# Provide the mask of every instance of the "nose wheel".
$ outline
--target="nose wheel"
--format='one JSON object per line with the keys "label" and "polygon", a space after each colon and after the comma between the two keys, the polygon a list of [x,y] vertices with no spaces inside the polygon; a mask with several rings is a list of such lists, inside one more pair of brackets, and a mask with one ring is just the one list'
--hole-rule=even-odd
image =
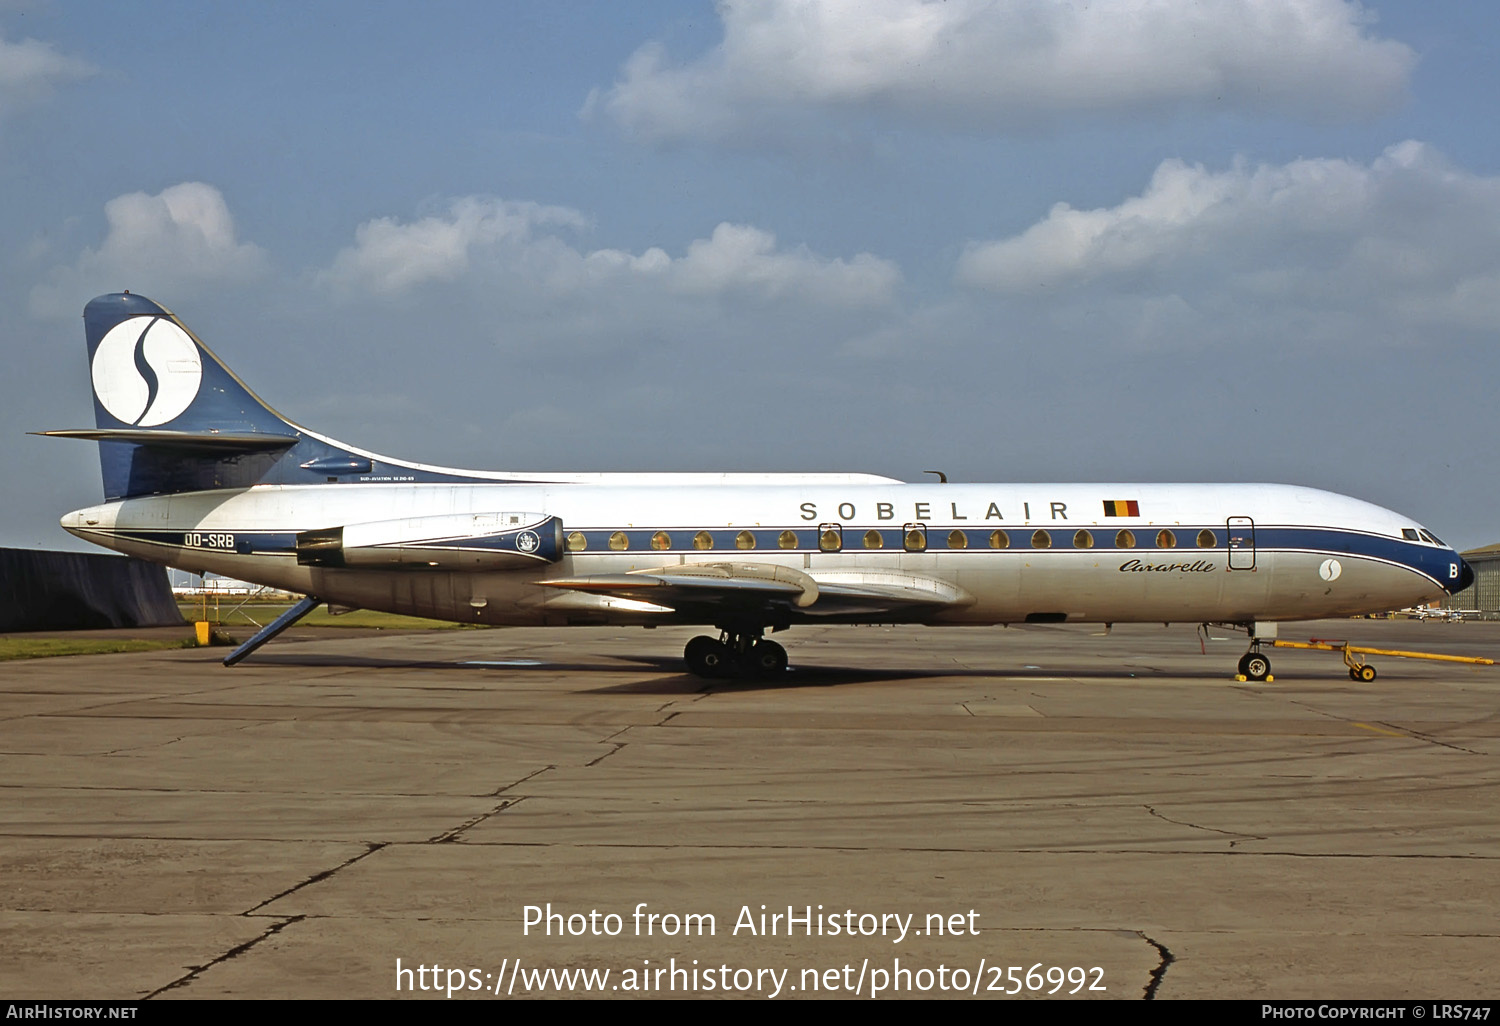
{"label": "nose wheel", "polygon": [[695,637],[686,644],[684,656],[689,672],[696,676],[713,679],[741,676],[757,678],[770,678],[784,673],[788,666],[788,655],[783,646],[748,632],[726,632],[718,640],[704,635]]}
{"label": "nose wheel", "polygon": [[1266,681],[1270,676],[1271,667],[1270,659],[1258,651],[1251,651],[1242,656],[1238,664],[1238,673],[1249,681]]}

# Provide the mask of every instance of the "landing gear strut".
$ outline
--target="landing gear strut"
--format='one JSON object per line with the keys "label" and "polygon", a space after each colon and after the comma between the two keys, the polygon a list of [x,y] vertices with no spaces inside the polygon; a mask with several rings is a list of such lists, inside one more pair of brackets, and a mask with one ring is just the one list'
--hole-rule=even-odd
{"label": "landing gear strut", "polygon": [[722,678],[740,675],[760,678],[777,676],[787,669],[788,657],[784,648],[777,643],[762,639],[763,628],[746,630],[723,629],[719,640],[704,635],[693,638],[686,646],[684,654],[689,672],[697,676],[709,678]]}

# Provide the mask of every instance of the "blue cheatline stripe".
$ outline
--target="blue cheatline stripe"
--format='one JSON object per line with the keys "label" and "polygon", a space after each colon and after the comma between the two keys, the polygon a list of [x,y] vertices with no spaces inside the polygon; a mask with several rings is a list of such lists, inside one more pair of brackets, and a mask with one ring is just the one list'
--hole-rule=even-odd
{"label": "blue cheatline stripe", "polygon": [[[244,555],[257,554],[295,554],[296,532],[252,532],[229,530],[168,531],[160,530],[120,530],[112,533],[119,537],[187,549]],[[222,539],[232,539],[232,544],[221,544]],[[197,537],[196,544],[189,544],[189,538]]]}
{"label": "blue cheatline stripe", "polygon": [[[1047,531],[1051,550],[1134,553],[1169,552],[1224,553],[1224,525],[1141,525],[1132,527],[1054,526],[1027,525],[1022,527],[978,528],[928,527],[926,551],[979,553],[1031,552],[1034,532]],[[684,554],[708,551],[734,553],[754,551],[819,552],[819,529],[803,527],[628,529],[593,528],[568,532],[583,535],[588,553],[618,551]],[[1256,527],[1256,551],[1295,551],[1371,558],[1410,568],[1440,582],[1449,576],[1449,567],[1456,557],[1449,549],[1345,529],[1306,527]],[[903,551],[904,532],[900,527],[842,525],[842,551]],[[1128,549],[1114,546],[1115,531],[1131,530],[1138,544]],[[1074,533],[1088,529],[1096,544],[1087,550],[1074,548]],[[996,529],[1005,531],[1009,544],[1003,548],[990,548],[990,534]],[[948,548],[949,533],[962,530],[968,545],[960,549]],[[1215,545],[1203,549],[1197,545],[1198,534],[1205,529],[1214,533]],[[1175,544],[1167,547],[1154,544],[1160,531],[1171,531]],[[618,533],[626,538],[625,550],[611,550],[610,539]],[[780,548],[779,538],[788,531],[795,536],[796,545]],[[737,538],[747,532],[755,542],[752,548],[739,548]],[[707,534],[711,547],[700,549],[693,542],[698,534]],[[880,537],[880,547],[866,546],[866,535],[872,532]],[[663,534],[666,542],[658,549],[652,541]]]}
{"label": "blue cheatline stripe", "polygon": [[[1050,551],[1137,554],[1162,553],[1214,555],[1223,558],[1224,525],[1201,526],[1185,525],[1142,525],[1123,527],[1026,525],[1001,528],[928,527],[926,551],[950,553],[1035,553],[1031,540],[1036,531],[1046,531],[1051,539]],[[635,553],[689,554],[806,553],[820,551],[817,526],[734,528],[608,528],[566,529],[567,535],[583,534],[586,548],[572,553],[607,554],[617,550]],[[1256,552],[1296,551],[1333,556],[1366,557],[1406,567],[1442,583],[1450,578],[1449,566],[1458,559],[1453,551],[1427,544],[1337,528],[1255,527]],[[116,533],[121,537],[171,546],[240,554],[294,554],[297,532],[123,530]],[[902,527],[844,525],[842,529],[843,552],[904,552]],[[1113,543],[1117,530],[1132,530],[1138,544],[1131,548],[1116,548]],[[1096,545],[1080,550],[1073,545],[1075,532],[1090,530]],[[1005,531],[1009,542],[1006,548],[990,548],[990,534],[996,529]],[[1196,538],[1203,529],[1215,532],[1215,547],[1198,548]],[[968,545],[960,549],[948,547],[949,534],[962,529]],[[1155,545],[1158,531],[1172,531],[1176,544],[1168,548]],[[625,535],[627,549],[611,550],[609,540],[616,534]],[[712,540],[710,548],[696,548],[694,539],[704,533]],[[753,548],[739,548],[738,537],[747,532],[754,541]],[[232,536],[233,547],[216,545],[206,539]],[[866,535],[872,532],[880,538],[880,547],[866,547]],[[796,544],[784,547],[780,544],[782,535],[791,534]],[[665,535],[665,545],[659,549],[652,544],[657,535]],[[199,544],[187,545],[188,536],[198,536]]]}

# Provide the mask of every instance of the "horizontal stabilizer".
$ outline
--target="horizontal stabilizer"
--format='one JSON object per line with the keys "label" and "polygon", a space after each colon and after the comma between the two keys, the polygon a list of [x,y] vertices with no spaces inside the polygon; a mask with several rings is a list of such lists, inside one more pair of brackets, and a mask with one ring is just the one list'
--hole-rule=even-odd
{"label": "horizontal stabilizer", "polygon": [[299,441],[297,436],[256,432],[197,432],[174,430],[117,428],[97,428],[32,432],[40,436],[70,438],[106,442],[119,442],[191,452],[248,452],[289,448]]}

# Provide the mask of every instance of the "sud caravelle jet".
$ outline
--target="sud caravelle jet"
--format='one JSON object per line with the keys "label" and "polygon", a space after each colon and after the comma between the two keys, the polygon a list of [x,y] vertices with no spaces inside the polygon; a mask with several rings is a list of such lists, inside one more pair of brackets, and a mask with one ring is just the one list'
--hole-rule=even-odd
{"label": "sud caravelle jet", "polygon": [[125,292],[97,297],[84,310],[97,427],[43,433],[99,442],[106,502],[62,517],[62,526],[81,538],[149,561],[242,579],[304,594],[304,600],[224,660],[231,665],[322,602],[469,623],[505,625],[704,624],[720,632],[687,643],[686,666],[696,675],[775,674],[787,668],[787,651],[764,635],[799,624],[892,623],[955,625],[1084,622],[1203,622],[1242,628],[1251,642],[1237,669],[1249,679],[1265,680],[1271,665],[1260,649],[1279,621],[1348,616],[1412,606],[1471,585],[1474,573],[1455,551],[1409,518],[1356,499],[1309,488],[1262,484],[914,484],[859,474],[537,474],[464,471],[406,462],[354,448],[297,425],[266,406],[164,306]]}

